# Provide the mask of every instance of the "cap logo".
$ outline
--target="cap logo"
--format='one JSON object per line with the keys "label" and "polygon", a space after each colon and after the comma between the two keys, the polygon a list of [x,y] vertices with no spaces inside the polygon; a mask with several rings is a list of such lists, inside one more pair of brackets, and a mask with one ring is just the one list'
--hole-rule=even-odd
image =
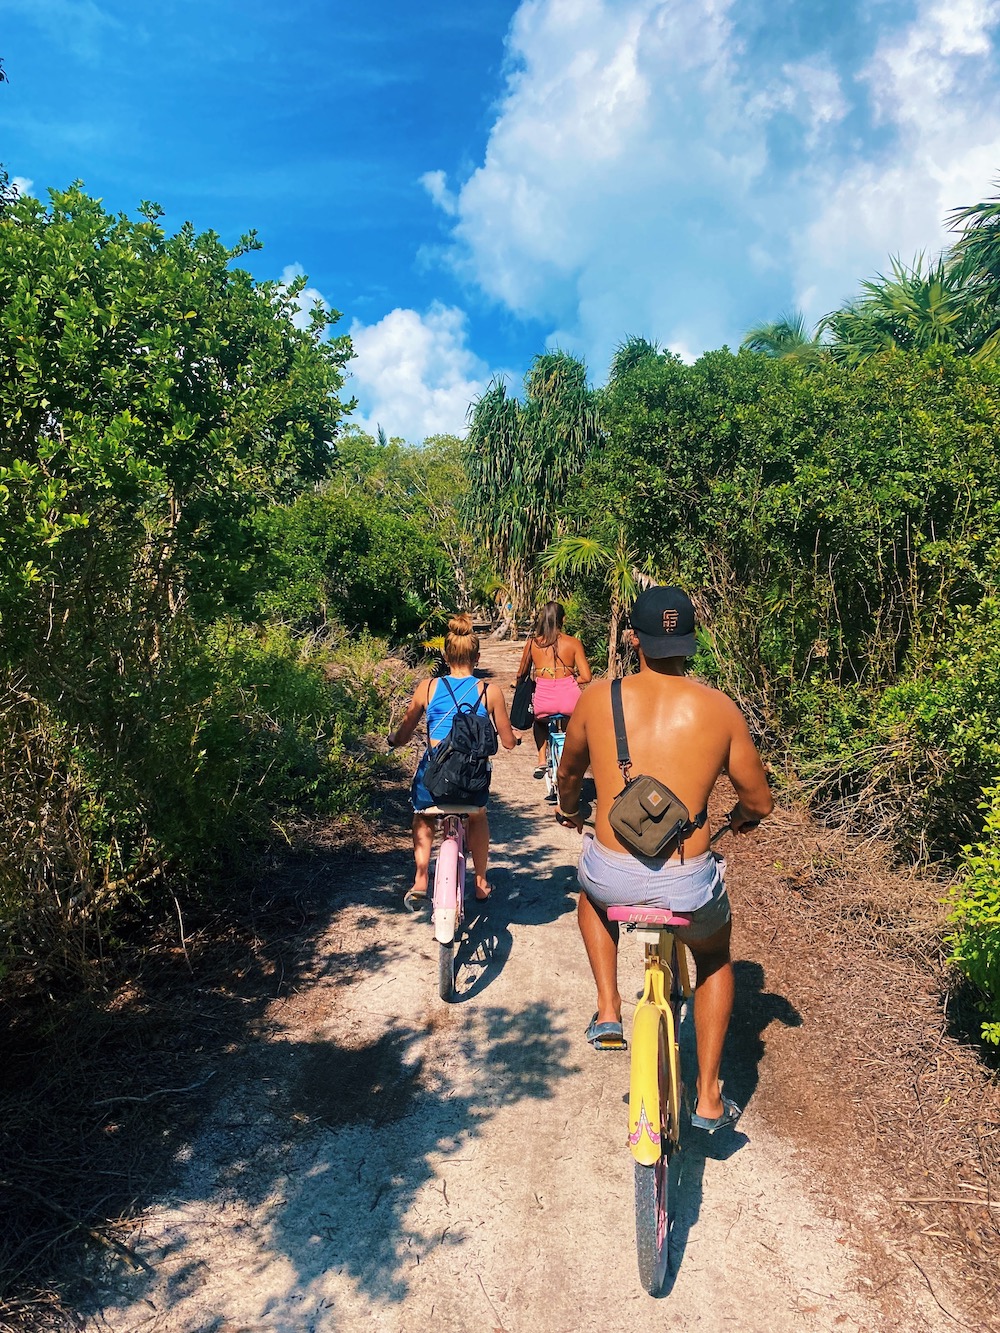
{"label": "cap logo", "polygon": [[678,622],[678,610],[669,608],[663,611],[662,616],[663,632],[666,634],[673,634],[676,630]]}

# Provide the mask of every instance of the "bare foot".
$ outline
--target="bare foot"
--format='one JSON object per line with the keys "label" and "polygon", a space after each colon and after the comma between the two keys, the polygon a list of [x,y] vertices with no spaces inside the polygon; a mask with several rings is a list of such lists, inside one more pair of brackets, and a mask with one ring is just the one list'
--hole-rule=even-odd
{"label": "bare foot", "polygon": [[492,891],[492,886],[487,881],[481,884],[477,882],[475,889],[475,897],[477,901],[483,902],[490,898]]}

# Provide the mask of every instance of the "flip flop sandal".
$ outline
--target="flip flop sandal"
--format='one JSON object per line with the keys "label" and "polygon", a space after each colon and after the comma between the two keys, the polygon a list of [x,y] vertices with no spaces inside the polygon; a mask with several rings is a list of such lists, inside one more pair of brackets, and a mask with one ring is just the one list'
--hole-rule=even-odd
{"label": "flip flop sandal", "polygon": [[691,1125],[710,1133],[714,1133],[718,1130],[735,1125],[743,1112],[735,1102],[723,1096],[722,1100],[724,1109],[721,1116],[714,1118],[704,1117],[695,1113],[691,1114]]}
{"label": "flip flop sandal", "polygon": [[627,1051],[627,1044],[624,1038],[622,1023],[610,1021],[598,1023],[596,1011],[586,1031],[586,1039],[596,1051]]}
{"label": "flip flop sandal", "polygon": [[539,766],[534,769],[532,775],[533,779],[541,779],[545,776],[546,768],[543,766]]}
{"label": "flip flop sandal", "polygon": [[416,913],[424,910],[428,903],[428,897],[427,893],[419,893],[410,888],[404,896],[403,903],[405,910],[411,913]]}
{"label": "flip flop sandal", "polygon": [[476,902],[485,903],[491,899],[493,891],[493,885],[488,883],[486,894],[481,894],[477,887],[474,891],[474,898]]}

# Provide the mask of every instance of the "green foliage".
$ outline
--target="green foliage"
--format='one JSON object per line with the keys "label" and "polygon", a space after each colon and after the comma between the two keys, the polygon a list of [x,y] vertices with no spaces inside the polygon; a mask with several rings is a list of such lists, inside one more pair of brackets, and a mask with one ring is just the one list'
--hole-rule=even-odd
{"label": "green foliage", "polygon": [[983,791],[985,799],[980,807],[985,813],[985,823],[981,840],[964,848],[960,867],[961,875],[953,893],[951,922],[956,928],[948,940],[952,953],[949,961],[956,965],[982,994],[984,1019],[982,1026],[982,1040],[1000,1047],[1000,785],[994,783]]}
{"label": "green foliage", "polygon": [[536,559],[557,533],[558,513],[570,487],[598,440],[596,401],[586,382],[586,369],[580,361],[559,351],[537,356],[525,379],[525,403],[508,396],[504,383],[495,381],[474,406],[465,454],[468,483],[465,517],[470,529],[509,592],[515,617],[526,613],[533,601]]}
{"label": "green foliage", "polygon": [[[977,792],[996,770],[1000,667],[997,617],[1000,486],[994,447],[1000,425],[1000,368],[939,350],[920,357],[896,352],[851,369],[825,360],[804,373],[792,362],[751,353],[712,352],[688,367],[669,355],[644,356],[601,394],[606,444],[591,456],[563,511],[563,521],[583,540],[633,553],[635,566],[692,589],[706,630],[698,668],[738,699],[773,754],[783,755],[827,807],[850,813],[855,824],[892,837],[907,851],[949,855],[974,833]],[[564,586],[614,616],[613,594],[565,563]]]}
{"label": "green foliage", "polygon": [[0,909],[13,930],[0,944],[0,952],[15,956],[43,942],[51,967],[72,936],[106,931],[121,902],[154,902],[170,885],[211,894],[216,879],[239,871],[254,848],[299,817],[344,815],[365,808],[375,758],[358,738],[388,725],[388,694],[399,682],[384,666],[385,644],[358,636],[348,646],[296,639],[280,627],[262,633],[231,623],[220,623],[202,640],[178,645],[151,690],[122,690],[115,702],[113,736],[102,716],[70,723],[10,681],[0,697],[5,726],[0,733],[0,764],[5,775],[6,797],[0,816]]}
{"label": "green foliage", "polygon": [[231,262],[256,244],[251,236],[230,250],[212,233],[197,235],[189,225],[168,237],[158,224],[159,210],[146,204],[139,220],[113,216],[76,187],[53,194],[50,206],[22,198],[0,216],[0,608],[7,661],[43,653],[46,663],[96,651],[146,663],[157,653],[155,628],[186,612],[206,621],[248,593],[256,508],[328,473],[342,405],[338,398],[349,343],[323,340],[323,317],[303,332],[292,324],[297,290],[256,282]]}
{"label": "green foliage", "polygon": [[346,498],[335,484],[318,493],[304,495],[289,506],[272,509],[261,516],[261,528],[270,556],[272,573],[267,591],[260,595],[260,608],[265,615],[286,621],[300,629],[312,629],[333,621],[399,638],[420,633],[436,624],[443,603],[455,604],[454,571],[428,527],[392,512],[373,497]]}

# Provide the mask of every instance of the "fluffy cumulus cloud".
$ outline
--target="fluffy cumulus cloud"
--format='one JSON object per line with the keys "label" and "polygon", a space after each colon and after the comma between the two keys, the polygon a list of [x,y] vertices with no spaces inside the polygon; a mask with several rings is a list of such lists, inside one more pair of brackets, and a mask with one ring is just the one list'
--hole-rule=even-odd
{"label": "fluffy cumulus cloud", "polygon": [[466,318],[461,310],[436,303],[424,315],[412,309],[395,309],[378,322],[368,326],[355,321],[350,330],[354,351],[348,388],[359,401],[353,422],[373,434],[380,425],[389,437],[399,436],[415,444],[434,433],[464,433],[469,403],[487,387],[489,368],[468,348]]}
{"label": "fluffy cumulus cloud", "polygon": [[886,267],[889,254],[936,250],[948,241],[942,221],[950,209],[985,197],[1000,166],[1000,84],[997,57],[998,0],[626,0],[523,0],[508,34],[508,80],[480,166],[464,180],[451,181],[437,168],[422,178],[451,230],[449,261],[465,280],[508,310],[548,322],[552,342],[584,352],[599,377],[616,343],[635,332],[687,351],[737,341],[748,326],[799,303],[814,320],[855,292],[859,280]]}

